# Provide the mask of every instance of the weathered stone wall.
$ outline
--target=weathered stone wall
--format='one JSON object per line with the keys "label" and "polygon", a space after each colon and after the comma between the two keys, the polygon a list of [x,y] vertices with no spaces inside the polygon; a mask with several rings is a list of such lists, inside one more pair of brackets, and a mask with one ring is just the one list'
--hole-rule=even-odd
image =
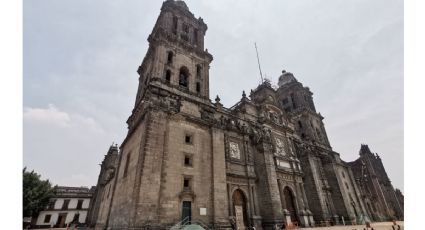
{"label": "weathered stone wall", "polygon": [[[138,166],[138,162],[143,160],[145,155],[145,141],[148,123],[149,123],[152,115],[147,114],[144,119],[134,131],[131,136],[129,135],[121,147],[120,159],[118,171],[116,180],[117,180],[111,207],[111,212],[108,224],[108,226],[113,227],[130,226],[132,218],[135,212],[135,208],[136,202],[134,194],[134,190],[141,184],[137,182],[136,174],[140,169]],[[127,170],[127,174],[124,178],[124,173],[126,166],[127,159],[129,159]]]}

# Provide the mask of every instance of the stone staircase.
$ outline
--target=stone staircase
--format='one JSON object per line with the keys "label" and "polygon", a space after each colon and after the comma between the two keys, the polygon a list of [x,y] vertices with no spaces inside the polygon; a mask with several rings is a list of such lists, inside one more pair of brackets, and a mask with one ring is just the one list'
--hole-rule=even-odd
{"label": "stone staircase", "polygon": [[181,221],[170,228],[170,230],[212,230],[212,228],[208,227],[208,225],[203,222],[199,220],[190,220],[190,218],[186,217]]}

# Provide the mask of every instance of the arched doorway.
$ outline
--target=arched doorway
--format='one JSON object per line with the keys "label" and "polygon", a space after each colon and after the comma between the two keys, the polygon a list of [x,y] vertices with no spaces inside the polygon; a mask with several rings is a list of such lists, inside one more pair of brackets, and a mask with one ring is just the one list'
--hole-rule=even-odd
{"label": "arched doorway", "polygon": [[285,187],[284,190],[284,194],[286,207],[285,207],[290,213],[292,223],[293,222],[298,222],[297,212],[296,209],[295,198],[292,192],[289,187]]}
{"label": "arched doorway", "polygon": [[246,203],[246,198],[242,191],[238,189],[233,192],[233,194],[232,198],[233,202],[235,219],[236,225],[236,229],[239,230],[245,230],[248,225],[248,220]]}

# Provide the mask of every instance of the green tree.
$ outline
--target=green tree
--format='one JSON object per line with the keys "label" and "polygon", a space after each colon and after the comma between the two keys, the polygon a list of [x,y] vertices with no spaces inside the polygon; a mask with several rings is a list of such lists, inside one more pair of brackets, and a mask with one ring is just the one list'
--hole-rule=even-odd
{"label": "green tree", "polygon": [[54,194],[54,189],[49,181],[50,180],[41,180],[40,178],[41,176],[33,171],[29,172],[24,167],[23,171],[23,217],[36,217],[40,211],[44,209],[47,205],[50,199]]}

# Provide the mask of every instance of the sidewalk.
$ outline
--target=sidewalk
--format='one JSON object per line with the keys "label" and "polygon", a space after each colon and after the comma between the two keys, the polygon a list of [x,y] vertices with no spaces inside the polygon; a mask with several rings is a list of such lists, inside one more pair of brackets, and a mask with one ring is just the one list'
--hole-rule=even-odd
{"label": "sidewalk", "polygon": [[[306,230],[362,230],[366,228],[365,225],[348,225],[344,226],[337,226],[325,227],[305,228],[301,228],[299,229]],[[375,222],[377,223],[372,223],[371,226],[372,228],[373,226],[374,230],[392,230],[392,222]],[[398,221],[397,224],[400,225],[402,230],[404,229],[404,222],[402,221]]]}

